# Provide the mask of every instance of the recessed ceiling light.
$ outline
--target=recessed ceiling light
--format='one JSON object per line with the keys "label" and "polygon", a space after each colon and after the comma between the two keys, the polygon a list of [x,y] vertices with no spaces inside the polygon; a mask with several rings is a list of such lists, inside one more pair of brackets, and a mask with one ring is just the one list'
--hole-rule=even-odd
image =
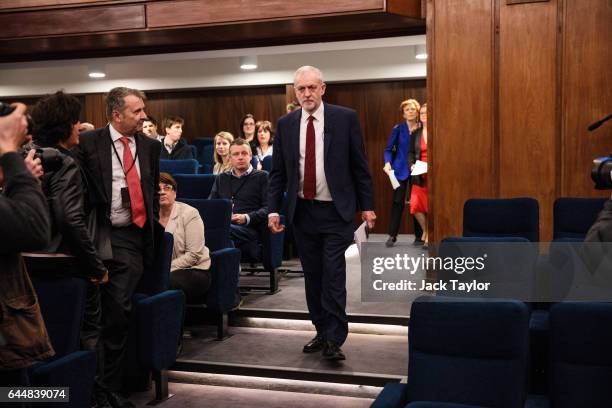
{"label": "recessed ceiling light", "polygon": [[245,57],[240,57],[240,68],[244,70],[252,70],[257,69],[258,66],[257,61],[257,56],[243,56]]}
{"label": "recessed ceiling light", "polygon": [[88,74],[90,78],[102,78],[106,77],[106,74],[104,72],[98,71],[93,71],[95,72],[91,72]]}
{"label": "recessed ceiling light", "polygon": [[427,53],[426,46],[424,45],[417,45],[415,48],[415,58],[420,60],[424,60],[427,59]]}

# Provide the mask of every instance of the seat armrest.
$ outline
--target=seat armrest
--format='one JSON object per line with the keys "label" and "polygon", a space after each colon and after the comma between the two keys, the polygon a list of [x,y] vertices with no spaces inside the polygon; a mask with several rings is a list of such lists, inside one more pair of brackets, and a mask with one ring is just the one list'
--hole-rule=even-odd
{"label": "seat armrest", "polygon": [[211,286],[207,295],[207,307],[214,311],[225,313],[230,311],[237,303],[239,299],[238,294],[238,286],[240,267],[240,250],[235,248],[226,248],[220,250],[211,252]]}
{"label": "seat armrest", "polygon": [[370,408],[403,408],[407,403],[407,385],[399,383],[387,383]]}

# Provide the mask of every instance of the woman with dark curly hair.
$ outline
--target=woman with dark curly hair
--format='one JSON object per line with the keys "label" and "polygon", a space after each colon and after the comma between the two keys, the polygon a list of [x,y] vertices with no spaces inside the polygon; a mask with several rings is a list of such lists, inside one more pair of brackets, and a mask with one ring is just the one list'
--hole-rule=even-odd
{"label": "woman with dark curly hair", "polygon": [[64,254],[69,256],[51,257],[28,257],[28,268],[31,272],[45,274],[60,272],[65,275],[85,277],[96,283],[102,283],[108,281],[108,273],[95,247],[88,227],[85,206],[86,180],[78,164],[71,156],[71,149],[79,144],[79,133],[81,104],[77,98],[59,91],[38,100],[31,113],[35,125],[32,133],[35,147],[54,148],[59,151],[59,166],[55,169],[46,169],[42,181],[42,187],[48,203],[52,221],[52,239],[50,244],[42,253],[47,254]]}

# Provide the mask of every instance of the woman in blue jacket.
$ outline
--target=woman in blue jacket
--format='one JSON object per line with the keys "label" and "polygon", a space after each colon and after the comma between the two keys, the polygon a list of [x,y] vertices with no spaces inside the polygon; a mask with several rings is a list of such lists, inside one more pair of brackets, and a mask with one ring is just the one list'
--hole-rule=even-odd
{"label": "woman in blue jacket", "polygon": [[[420,104],[415,99],[410,99],[403,101],[400,105],[400,110],[402,113],[405,121],[393,127],[389,140],[384,152],[384,157],[385,165],[383,169],[386,173],[393,170],[396,177],[400,184],[400,186],[394,190],[391,211],[389,230],[389,236],[386,242],[386,247],[391,247],[395,244],[401,223],[402,215],[404,209],[406,194],[409,189],[410,172],[408,160],[408,156],[410,145],[410,136],[420,129],[419,116]],[[415,244],[420,244],[420,238],[422,234],[419,224],[415,221]]]}

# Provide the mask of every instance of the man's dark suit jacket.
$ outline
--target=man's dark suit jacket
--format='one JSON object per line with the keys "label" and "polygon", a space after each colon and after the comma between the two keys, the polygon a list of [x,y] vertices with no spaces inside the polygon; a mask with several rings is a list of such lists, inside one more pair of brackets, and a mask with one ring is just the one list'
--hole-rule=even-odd
{"label": "man's dark suit jacket", "polygon": [[[112,143],[109,126],[80,134],[80,143],[75,155],[90,178],[92,194],[90,194],[91,204],[99,210],[98,217],[102,219],[98,226],[107,230],[98,232],[107,234],[111,231],[110,214],[112,195]],[[140,167],[140,179],[148,221],[145,225],[153,238],[155,224],[159,217],[159,159],[161,143],[138,133],[135,137],[136,143],[137,157]]]}
{"label": "man's dark suit jacket", "polygon": [[[374,204],[372,182],[365,153],[361,130],[356,112],[348,108],[324,103],[324,170],[329,190],[338,213],[345,222],[351,222],[357,210],[374,210]],[[283,192],[287,191],[287,222],[292,223],[298,197],[299,181],[299,139],[302,110],[298,110],[281,118],[278,123],[274,143],[273,165],[270,175],[268,209],[270,213],[281,213]]]}

